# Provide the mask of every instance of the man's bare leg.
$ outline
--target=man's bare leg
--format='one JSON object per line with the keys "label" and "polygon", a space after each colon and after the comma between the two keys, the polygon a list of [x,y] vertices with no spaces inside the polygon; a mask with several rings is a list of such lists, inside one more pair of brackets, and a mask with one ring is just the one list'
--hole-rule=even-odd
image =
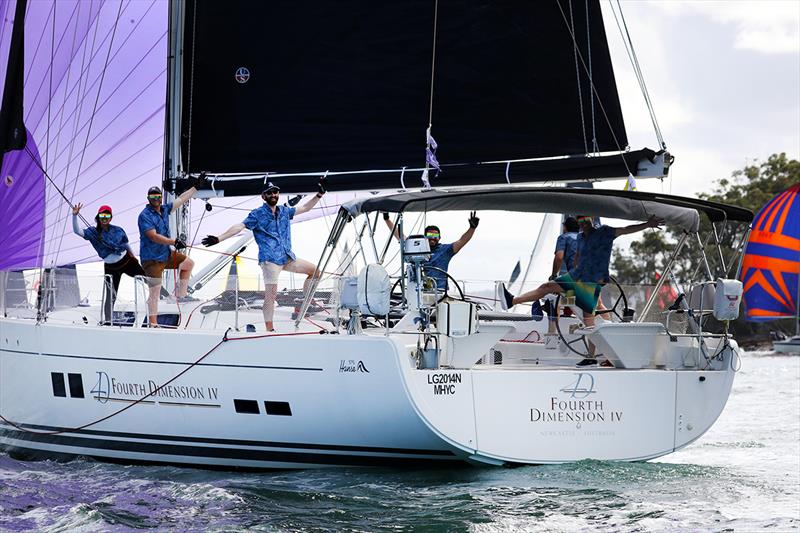
{"label": "man's bare leg", "polygon": [[275,301],[277,294],[277,284],[265,284],[264,301],[262,310],[265,322],[266,330],[269,332],[274,330],[273,318],[274,314]]}
{"label": "man's bare leg", "polygon": [[159,299],[160,299],[161,284],[159,279],[158,285],[149,285],[149,297],[147,301],[149,324],[152,326],[158,326],[157,320]]}
{"label": "man's bare leg", "polygon": [[188,257],[178,266],[179,278],[176,288],[175,296],[178,298],[182,298],[188,295],[188,281],[191,276],[192,270],[194,266],[194,261]]}
{"label": "man's bare leg", "polygon": [[540,299],[548,294],[562,293],[563,291],[562,287],[557,283],[553,282],[547,282],[538,287],[538,288],[514,297],[512,301],[512,305],[516,305],[521,303],[532,302]]}

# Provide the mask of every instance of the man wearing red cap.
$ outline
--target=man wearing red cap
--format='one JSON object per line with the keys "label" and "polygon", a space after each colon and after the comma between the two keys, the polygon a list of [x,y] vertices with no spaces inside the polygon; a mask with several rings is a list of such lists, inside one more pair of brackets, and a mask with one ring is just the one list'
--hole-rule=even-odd
{"label": "man wearing red cap", "polygon": [[134,277],[138,275],[144,276],[145,272],[133,253],[126,232],[120,227],[111,224],[112,210],[110,206],[104,205],[99,208],[95,218],[96,226],[80,229],[77,218],[83,204],[79,203],[72,208],[73,216],[72,220],[74,233],[89,241],[104,262],[104,272],[106,276],[111,276],[111,287],[106,277],[103,315],[102,320],[104,324],[110,324],[113,314],[113,307],[122,274]]}

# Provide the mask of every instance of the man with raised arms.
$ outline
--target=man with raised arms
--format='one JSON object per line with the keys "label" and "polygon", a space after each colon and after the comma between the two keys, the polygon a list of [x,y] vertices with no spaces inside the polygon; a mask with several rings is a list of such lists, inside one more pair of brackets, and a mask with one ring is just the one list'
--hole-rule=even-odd
{"label": "man with raised arms", "polygon": [[[592,216],[578,216],[577,221],[581,230],[577,241],[578,247],[574,266],[570,271],[540,286],[536,289],[515,297],[503,286],[500,301],[502,309],[507,309],[520,303],[533,302],[532,311],[533,316],[542,317],[540,299],[548,294],[562,293],[570,290],[574,292],[577,306],[584,312],[584,324],[588,327],[594,326],[595,311],[602,286],[608,281],[609,275],[608,269],[614,240],[619,236],[634,233],[650,227],[657,228],[663,224],[664,220],[652,215],[647,222],[632,225],[621,228],[615,228],[605,225],[594,228]],[[591,358],[581,361],[581,365],[595,364],[596,360]]]}
{"label": "man with raised arms", "polygon": [[[304,285],[304,296],[307,296],[316,268],[313,263],[296,257],[292,250],[290,221],[297,215],[310,211],[319,201],[326,192],[326,180],[323,176],[319,181],[317,194],[304,204],[298,207],[291,207],[278,204],[280,189],[275,183],[268,182],[261,195],[264,202],[262,206],[251,211],[243,222],[235,224],[218,236],[208,235],[201,242],[206,246],[212,246],[239,233],[246,228],[252,231],[259,250],[258,260],[262,269],[265,285],[264,304],[262,310],[267,331],[274,331],[274,310],[279,275],[283,270],[307,275]],[[296,319],[300,309],[296,306],[292,318]]]}

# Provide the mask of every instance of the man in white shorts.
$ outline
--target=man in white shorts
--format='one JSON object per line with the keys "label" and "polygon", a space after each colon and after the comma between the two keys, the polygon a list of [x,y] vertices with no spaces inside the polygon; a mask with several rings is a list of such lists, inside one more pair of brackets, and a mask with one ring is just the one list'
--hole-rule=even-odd
{"label": "man in white shorts", "polygon": [[[306,274],[307,278],[304,283],[304,295],[306,295],[313,280],[315,265],[308,261],[297,258],[291,249],[291,236],[290,221],[294,216],[307,212],[313,208],[326,192],[326,184],[324,176],[318,183],[318,193],[307,202],[300,207],[278,206],[280,187],[269,181],[261,195],[265,203],[260,207],[251,211],[243,222],[234,225],[219,236],[208,235],[201,242],[206,246],[210,246],[237,234],[246,228],[252,231],[259,250],[259,262],[264,276],[265,290],[263,313],[267,331],[274,331],[273,318],[279,273],[283,271]],[[293,317],[295,319],[300,309],[296,307]]]}

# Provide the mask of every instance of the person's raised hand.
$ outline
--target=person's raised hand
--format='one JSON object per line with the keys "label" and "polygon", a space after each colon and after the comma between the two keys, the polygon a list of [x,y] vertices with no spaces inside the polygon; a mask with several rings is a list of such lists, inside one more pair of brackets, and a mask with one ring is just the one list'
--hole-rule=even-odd
{"label": "person's raised hand", "polygon": [[78,203],[72,207],[72,214],[74,215],[78,215],[83,206],[83,204],[82,203]]}
{"label": "person's raised hand", "polygon": [[202,244],[206,247],[209,247],[215,245],[219,243],[219,238],[215,236],[212,235],[208,235],[201,240]]}
{"label": "person's raised hand", "polygon": [[660,228],[660,226],[664,224],[665,220],[662,218],[658,217],[655,215],[651,215],[648,220],[647,222],[647,226],[653,228]]}
{"label": "person's raised hand", "polygon": [[478,227],[480,219],[476,216],[476,211],[472,211],[468,220],[470,227],[474,229]]}

